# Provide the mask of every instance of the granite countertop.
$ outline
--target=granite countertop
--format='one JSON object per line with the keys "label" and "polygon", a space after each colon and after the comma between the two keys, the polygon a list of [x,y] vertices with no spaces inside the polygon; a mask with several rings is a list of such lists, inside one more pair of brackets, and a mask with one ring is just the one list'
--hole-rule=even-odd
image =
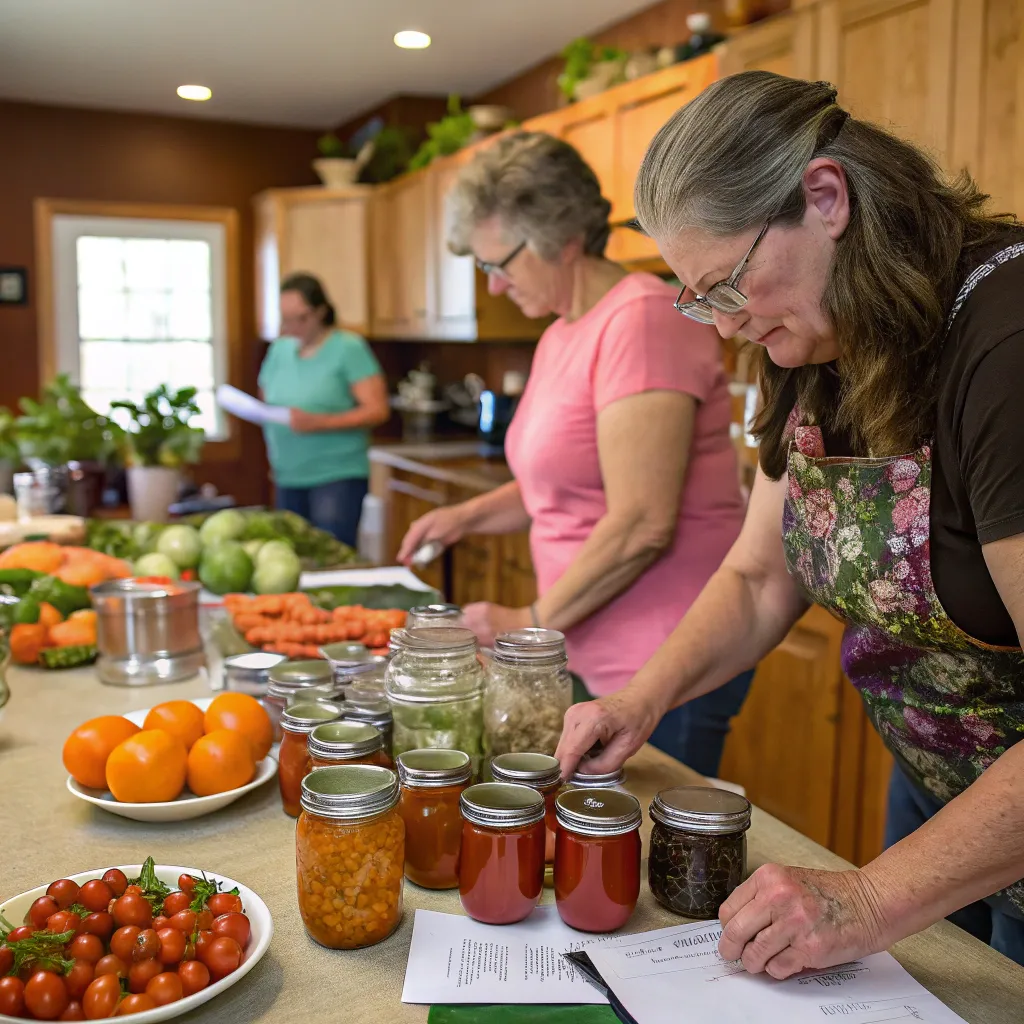
{"label": "granite countertop", "polygon": [[420,474],[426,477],[477,492],[490,491],[512,480],[513,474],[502,456],[489,457],[482,454],[479,442],[475,441],[443,441],[419,443],[401,443],[371,446],[369,453],[371,463]]}

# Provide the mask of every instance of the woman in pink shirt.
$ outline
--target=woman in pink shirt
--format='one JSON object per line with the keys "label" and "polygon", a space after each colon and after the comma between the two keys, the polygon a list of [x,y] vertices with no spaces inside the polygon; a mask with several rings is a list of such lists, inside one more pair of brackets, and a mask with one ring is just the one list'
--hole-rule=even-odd
{"label": "woman in pink shirt", "polygon": [[[678,624],[738,536],[744,509],[729,432],[730,403],[715,330],[683,318],[672,306],[676,291],[653,275],[629,272],[604,258],[610,208],[591,169],[569,144],[542,133],[515,133],[481,152],[462,172],[452,195],[454,210],[450,241],[453,251],[474,255],[494,294],[505,292],[529,317],[559,316],[538,343],[529,381],[505,440],[514,482],[467,502],[435,510],[412,525],[398,555],[405,562],[419,545],[434,539],[448,545],[471,533],[506,533],[528,528],[540,598],[532,607],[514,609],[481,602],[465,608],[466,622],[488,644],[498,632],[539,624],[565,632],[571,669],[583,679],[590,694],[600,696],[623,688]],[[706,775],[716,774],[729,723],[746,695],[752,673],[747,671],[723,688],[669,712],[650,741]]]}

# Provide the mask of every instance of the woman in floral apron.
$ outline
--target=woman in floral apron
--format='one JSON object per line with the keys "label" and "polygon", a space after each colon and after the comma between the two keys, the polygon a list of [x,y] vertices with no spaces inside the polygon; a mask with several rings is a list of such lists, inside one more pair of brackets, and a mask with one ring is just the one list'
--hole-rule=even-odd
{"label": "woman in floral apron", "polygon": [[717,83],[676,114],[655,137],[637,176],[637,215],[685,286],[676,304],[680,312],[759,346],[762,406],[756,421],[760,467],[741,536],[676,631],[626,689],[568,713],[558,754],[567,772],[597,740],[605,747],[593,770],[607,770],[637,750],[664,711],[712,690],[771,651],[813,601],[844,620],[843,666],[896,762],[891,790],[886,851],[863,869],[833,872],[769,865],[756,870],[723,905],[721,954],[779,978],[876,952],[948,915],[1024,965],[1024,634],[1024,232],[1012,218],[993,216],[970,178],[947,182],[921,150],[842,111],[831,86],[749,71]]}

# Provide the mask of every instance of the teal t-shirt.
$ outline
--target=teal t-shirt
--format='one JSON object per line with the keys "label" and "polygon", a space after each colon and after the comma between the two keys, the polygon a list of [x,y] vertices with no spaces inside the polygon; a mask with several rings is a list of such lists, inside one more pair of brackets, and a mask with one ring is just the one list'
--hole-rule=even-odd
{"label": "teal t-shirt", "polygon": [[[348,331],[333,330],[315,353],[306,358],[300,357],[298,340],[286,336],[272,343],[259,373],[259,384],[267,404],[301,409],[311,413],[337,413],[351,410],[356,404],[351,389],[354,384],[382,372],[380,366],[364,338]],[[267,423],[263,429],[274,480],[281,487],[307,488],[342,479],[363,478],[369,475],[369,431],[365,429],[296,433],[286,426]]]}

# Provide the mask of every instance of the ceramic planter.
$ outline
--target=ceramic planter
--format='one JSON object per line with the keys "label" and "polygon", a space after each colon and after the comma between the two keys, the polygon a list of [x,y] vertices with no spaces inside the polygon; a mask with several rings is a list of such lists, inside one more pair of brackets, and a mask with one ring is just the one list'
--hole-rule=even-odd
{"label": "ceramic planter", "polygon": [[177,500],[180,486],[180,470],[158,466],[132,466],[127,468],[128,495],[133,519],[137,521],[163,522],[167,520],[169,506]]}

